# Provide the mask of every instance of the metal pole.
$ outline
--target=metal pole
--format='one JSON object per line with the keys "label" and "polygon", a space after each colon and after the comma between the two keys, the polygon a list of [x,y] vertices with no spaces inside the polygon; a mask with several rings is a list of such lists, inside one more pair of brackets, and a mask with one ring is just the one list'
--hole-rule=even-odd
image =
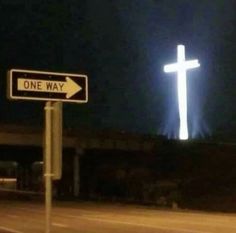
{"label": "metal pole", "polygon": [[52,199],[52,180],[51,163],[52,143],[52,111],[53,109],[51,101],[47,101],[45,107],[45,155],[44,159],[45,165],[45,175],[44,173],[45,179],[45,233],[50,233],[51,231],[51,219]]}
{"label": "metal pole", "polygon": [[63,110],[62,109],[63,107],[62,102],[53,102],[52,105],[53,109],[52,120],[52,153],[51,158],[52,156],[52,162],[51,173],[53,173],[53,180],[59,180],[61,179],[62,171],[62,166],[63,142],[62,136],[63,126],[62,121],[63,123],[63,118],[62,114]]}

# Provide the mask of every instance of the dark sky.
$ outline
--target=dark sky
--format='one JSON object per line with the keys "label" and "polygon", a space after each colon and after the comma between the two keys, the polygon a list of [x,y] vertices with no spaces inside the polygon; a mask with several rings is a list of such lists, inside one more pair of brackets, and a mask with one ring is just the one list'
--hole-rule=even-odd
{"label": "dark sky", "polygon": [[84,105],[72,104],[64,104],[64,121],[65,127],[77,128],[110,129],[151,134],[164,134],[170,137],[176,137],[178,133],[178,118],[176,88],[176,74],[163,74],[163,65],[176,61],[176,44],[185,44],[187,59],[199,59],[201,67],[188,73],[188,118],[190,130],[190,136],[194,138],[209,137],[231,140],[236,138],[236,82],[235,78],[236,68],[236,29],[236,0],[230,0],[128,0],[87,0],[82,1],[74,0],[47,1],[43,0],[0,0],[0,72],[1,78],[0,119],[1,123],[17,123],[33,125],[43,124],[43,102],[10,101],[6,99],[6,71],[11,68],[31,69],[73,73],[83,73],[89,76],[89,103]]}

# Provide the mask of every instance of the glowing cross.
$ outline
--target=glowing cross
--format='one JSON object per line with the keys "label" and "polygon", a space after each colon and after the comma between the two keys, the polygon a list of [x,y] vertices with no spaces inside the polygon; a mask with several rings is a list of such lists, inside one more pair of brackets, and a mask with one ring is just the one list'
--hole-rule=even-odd
{"label": "glowing cross", "polygon": [[180,122],[179,135],[179,139],[183,140],[187,140],[188,139],[188,135],[187,114],[187,94],[186,71],[189,69],[195,68],[200,66],[200,65],[197,59],[195,60],[190,60],[186,61],[185,58],[185,46],[183,45],[178,45],[177,48],[177,63],[169,64],[164,66],[164,72],[177,72],[177,80],[178,96],[179,114]]}

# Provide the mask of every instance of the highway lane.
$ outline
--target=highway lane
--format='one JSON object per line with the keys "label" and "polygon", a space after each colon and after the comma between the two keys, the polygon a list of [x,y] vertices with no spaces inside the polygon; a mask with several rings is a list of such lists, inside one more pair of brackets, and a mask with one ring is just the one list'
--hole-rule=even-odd
{"label": "highway lane", "polygon": [[[236,233],[236,214],[228,214],[184,211],[173,211],[159,210],[152,208],[146,208],[141,206],[112,204],[81,203],[71,202],[58,202],[53,204],[52,223],[52,233],[121,233]],[[29,233],[44,233],[44,207],[43,203],[25,202],[6,202],[0,201],[0,232]]]}

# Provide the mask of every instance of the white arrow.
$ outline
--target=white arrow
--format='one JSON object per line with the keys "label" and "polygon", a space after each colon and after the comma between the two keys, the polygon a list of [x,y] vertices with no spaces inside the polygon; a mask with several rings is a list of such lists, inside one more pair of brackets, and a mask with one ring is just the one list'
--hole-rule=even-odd
{"label": "white arrow", "polygon": [[56,93],[66,93],[66,99],[70,98],[82,89],[82,87],[75,82],[69,77],[65,77],[66,81],[62,81],[44,80],[34,79],[18,78],[17,83],[17,90],[22,91],[45,92]]}

